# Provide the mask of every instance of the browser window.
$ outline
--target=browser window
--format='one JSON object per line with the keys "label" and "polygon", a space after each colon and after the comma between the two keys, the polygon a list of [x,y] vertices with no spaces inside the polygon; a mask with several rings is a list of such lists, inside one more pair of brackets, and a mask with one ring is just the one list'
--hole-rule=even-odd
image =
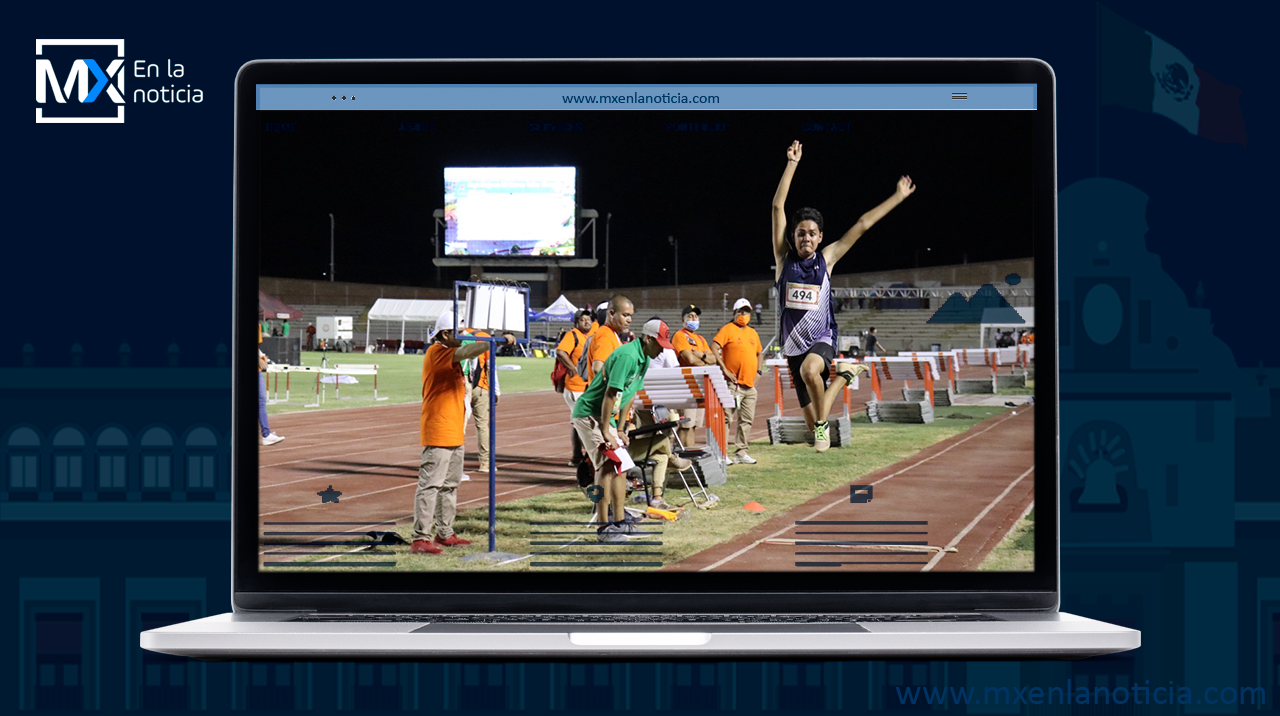
{"label": "browser window", "polygon": [[[1035,84],[673,85],[259,85],[260,273],[259,569],[264,572],[435,572],[487,570],[636,574],[663,572],[1034,572],[1035,266],[1032,205]],[[1123,485],[1064,473],[1072,504],[1103,511],[1123,500]]]}

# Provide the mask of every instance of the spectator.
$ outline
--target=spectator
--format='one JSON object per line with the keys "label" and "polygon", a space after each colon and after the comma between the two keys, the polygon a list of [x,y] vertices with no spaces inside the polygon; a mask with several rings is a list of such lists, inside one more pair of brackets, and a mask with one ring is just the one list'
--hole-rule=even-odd
{"label": "spectator", "polygon": [[872,357],[878,355],[878,347],[879,341],[875,327],[871,327],[867,332],[865,339],[865,355]]}
{"label": "spectator", "polygon": [[[572,413],[573,406],[587,386],[585,378],[578,374],[576,367],[586,347],[593,326],[592,313],[589,309],[582,309],[575,313],[573,327],[563,335],[556,348],[556,359],[567,371],[564,388],[563,396]],[[576,430],[571,430],[572,451],[569,465],[576,467],[584,458],[583,447]]]}
{"label": "spectator", "polygon": [[282,321],[281,328],[281,336],[286,338],[289,336],[290,328],[289,323],[287,318]]}
{"label": "spectator", "polygon": [[[706,339],[696,332],[700,326],[701,309],[692,303],[682,310],[682,327],[671,340],[681,366],[715,366],[719,364]],[[685,417],[689,417],[690,423],[679,430],[679,434],[682,444],[688,447],[696,441],[697,429],[705,424],[705,411],[701,408],[685,410]]]}
{"label": "spectator", "polygon": [[[265,373],[270,362],[267,356],[259,349],[258,363],[259,381],[259,420],[263,446],[269,446],[286,439],[270,430],[267,409],[267,396],[265,380]],[[259,344],[263,343],[262,324],[259,324]]]}
{"label": "spectator", "polygon": [[[473,342],[464,346],[453,332],[454,317],[452,311],[447,311],[437,319],[431,344],[424,356],[422,379],[423,402],[420,418],[420,439],[422,451],[414,509],[413,539],[410,551],[416,554],[441,554],[443,547],[471,544],[469,540],[458,537],[452,529],[457,505],[456,490],[462,479],[462,464],[464,448],[464,406],[466,402],[467,381],[462,371],[462,363],[483,354],[489,347],[487,342]],[[513,342],[512,336],[506,335],[507,343]]]}
{"label": "spectator", "polygon": [[306,331],[307,350],[314,350],[316,330],[314,324],[308,324]]}
{"label": "spectator", "polygon": [[754,384],[757,377],[762,371],[761,356],[763,349],[758,333],[749,327],[752,311],[751,305],[744,297],[734,303],[734,320],[721,328],[712,341],[712,347],[718,361],[722,366],[734,395],[734,411],[737,422],[735,433],[735,454],[731,462],[739,464],[756,464],[756,460],[749,455],[748,450],[757,399],[757,392]]}
{"label": "spectator", "polygon": [[[618,471],[605,452],[630,445],[632,455],[642,456],[647,452],[656,463],[653,474],[654,498],[650,505],[661,508],[670,506],[661,498],[668,464],[678,470],[688,469],[689,461],[671,455],[670,439],[650,437],[632,442],[627,437],[629,423],[622,416],[629,415],[636,393],[642,389],[650,361],[658,356],[662,349],[671,347],[668,326],[658,319],[646,323],[639,339],[612,351],[574,406],[572,422],[595,468],[595,483],[604,490],[597,505],[598,539],[603,542],[625,541],[627,532],[625,510],[626,476]],[[630,300],[622,306],[615,296],[610,314],[630,313]]]}

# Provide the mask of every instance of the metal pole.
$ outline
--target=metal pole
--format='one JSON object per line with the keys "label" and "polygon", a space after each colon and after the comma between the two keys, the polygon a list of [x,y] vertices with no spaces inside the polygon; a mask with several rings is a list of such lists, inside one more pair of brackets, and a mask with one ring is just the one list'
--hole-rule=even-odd
{"label": "metal pole", "polygon": [[610,225],[612,214],[607,212],[606,219],[605,274],[605,288],[609,289],[609,257],[610,235]]}
{"label": "metal pole", "polygon": [[335,222],[334,216],[331,212],[329,215],[331,222],[331,237],[330,246],[331,250],[330,255],[330,269],[329,276],[331,282],[334,282],[334,244]]}
{"label": "metal pole", "polygon": [[679,286],[678,273],[678,244],[674,236],[668,235],[668,243],[673,246],[674,261],[673,272],[673,285]]}
{"label": "metal pole", "polygon": [[496,389],[497,382],[496,373],[496,355],[499,343],[495,341],[490,344],[488,359],[489,391],[489,463],[488,468],[489,482],[489,552],[496,552]]}

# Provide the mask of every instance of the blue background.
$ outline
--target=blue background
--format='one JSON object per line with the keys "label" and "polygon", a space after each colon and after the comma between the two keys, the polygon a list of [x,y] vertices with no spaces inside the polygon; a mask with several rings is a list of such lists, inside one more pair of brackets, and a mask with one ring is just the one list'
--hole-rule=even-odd
{"label": "blue background", "polygon": [[[1214,2],[1182,5],[1115,1],[1108,7],[1171,44],[1223,82],[1240,88],[1249,146],[1218,144],[1193,136],[1164,117],[1098,105],[1095,8],[1093,3],[791,4],[765,6],[520,4],[510,6],[257,4],[239,11],[166,5],[145,9],[71,3],[19,11],[5,19],[13,79],[35,37],[125,38],[127,61],[182,62],[186,83],[205,92],[202,104],[129,105],[125,125],[33,125],[28,100],[7,102],[9,188],[2,262],[5,327],[0,333],[0,527],[5,557],[0,593],[5,648],[0,667],[0,707],[46,710],[373,710],[542,711],[592,709],[762,711],[897,710],[894,685],[1116,685],[1267,686],[1267,710],[1276,696],[1280,618],[1280,477],[1269,447],[1280,432],[1280,380],[1273,324],[1275,232],[1270,217],[1276,161],[1274,67],[1261,48],[1273,42],[1275,3]],[[1094,435],[1123,433],[1131,449],[1082,468],[1110,472],[1129,498],[1120,514],[1071,511],[1072,468],[1063,470],[1063,610],[1142,628],[1144,647],[1117,657],[1072,663],[931,663],[507,665],[201,665],[140,653],[135,635],[149,620],[223,613],[228,607],[226,470],[230,373],[218,345],[230,345],[232,86],[237,67],[254,58],[726,56],[1038,57],[1057,72],[1063,333],[1063,458]],[[66,501],[50,477],[58,457],[77,454],[76,430],[90,446],[112,425],[131,436],[130,466],[151,458],[213,456],[221,472],[208,493],[109,503]],[[1093,345],[1083,298],[1101,282],[1125,298],[1120,341]],[[30,501],[11,484],[12,458],[36,455],[40,482]],[[55,649],[32,641],[36,628],[78,634]],[[1233,713],[1236,708],[1185,706],[1186,713]],[[129,345],[130,375],[119,372],[121,342]],[[1013,712],[987,706],[972,713]]]}

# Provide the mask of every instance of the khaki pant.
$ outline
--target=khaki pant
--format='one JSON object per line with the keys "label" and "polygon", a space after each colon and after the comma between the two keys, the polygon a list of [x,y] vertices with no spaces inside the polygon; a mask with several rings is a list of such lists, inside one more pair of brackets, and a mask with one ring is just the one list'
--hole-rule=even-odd
{"label": "khaki pant", "polygon": [[737,453],[746,452],[749,445],[750,435],[753,424],[758,394],[755,387],[747,388],[740,385],[732,386],[736,406],[737,422],[734,442]]}
{"label": "khaki pant", "polygon": [[490,458],[490,449],[489,440],[490,436],[489,417],[489,391],[476,386],[470,389],[470,402],[472,419],[476,428],[478,443],[478,455],[479,463],[482,468],[487,468]]}
{"label": "khaki pant", "polygon": [[705,423],[705,408],[680,409],[681,416],[686,418],[690,421],[678,431],[681,441],[686,448],[690,447],[698,441],[698,429],[704,427]]}
{"label": "khaki pant", "polygon": [[[673,454],[671,440],[666,435],[661,436],[647,436],[633,440],[629,443],[628,452],[634,461],[643,461],[646,455],[656,463],[651,473],[655,496],[661,496],[664,490],[668,462]],[[604,440],[599,421],[593,417],[573,418],[573,425],[580,439],[583,443],[595,469],[595,484],[601,485],[604,478],[617,475],[614,466],[601,449]]]}
{"label": "khaki pant", "polygon": [[638,462],[643,461],[646,455],[656,463],[652,471],[653,491],[654,496],[661,497],[664,491],[668,461],[673,455],[671,439],[665,435],[657,436],[649,435],[632,440],[628,446],[628,450],[633,459]]}
{"label": "khaki pant", "polygon": [[415,500],[413,540],[430,540],[433,535],[446,539],[454,534],[452,525],[457,512],[457,499],[456,490],[461,481],[464,446],[445,447],[423,446]]}
{"label": "khaki pant", "polygon": [[[611,484],[611,480],[624,480],[623,476],[617,474],[612,463],[604,453],[603,446],[604,438],[599,421],[593,416],[570,418],[579,439],[582,443],[594,469],[594,484],[603,488],[604,492],[596,507],[596,512],[601,524],[624,519],[624,504],[613,505]],[[624,496],[626,488],[621,488]]]}
{"label": "khaki pant", "polygon": [[568,407],[572,410],[578,398],[582,395],[583,391],[572,391],[566,388],[562,393],[562,395]]}

